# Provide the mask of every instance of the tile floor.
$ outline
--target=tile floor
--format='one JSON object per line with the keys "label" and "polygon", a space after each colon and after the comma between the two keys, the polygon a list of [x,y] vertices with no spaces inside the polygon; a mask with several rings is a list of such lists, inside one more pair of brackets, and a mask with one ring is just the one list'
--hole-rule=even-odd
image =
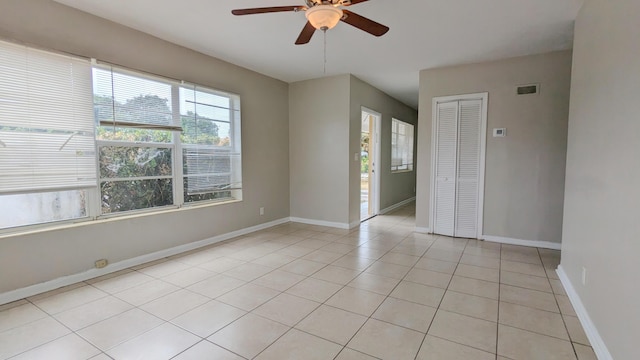
{"label": "tile floor", "polygon": [[556,251],[413,233],[415,208],[410,205],[390,214],[374,218],[353,231],[290,223],[195,251],[157,261],[12,303],[0,307],[0,359],[261,359],[338,359],[422,359],[503,359],[570,359],[587,360],[596,358],[554,271],[561,255]]}

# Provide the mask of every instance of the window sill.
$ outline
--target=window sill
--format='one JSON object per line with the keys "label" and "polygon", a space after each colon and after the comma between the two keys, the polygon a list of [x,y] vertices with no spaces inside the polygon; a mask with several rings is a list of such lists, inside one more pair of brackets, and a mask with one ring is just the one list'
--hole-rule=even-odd
{"label": "window sill", "polygon": [[25,236],[43,233],[53,231],[58,231],[80,227],[89,226],[95,224],[100,224],[125,220],[178,212],[194,210],[242,202],[242,198],[224,201],[207,201],[206,203],[186,204],[181,207],[165,207],[160,210],[150,210],[117,214],[112,214],[99,217],[96,219],[84,218],[80,219],[68,220],[46,224],[39,224],[22,227],[17,230],[11,231],[10,229],[4,230],[6,232],[0,232],[0,240],[20,236]]}
{"label": "window sill", "polygon": [[415,170],[394,170],[396,171],[391,171],[392,174],[407,173],[413,172]]}

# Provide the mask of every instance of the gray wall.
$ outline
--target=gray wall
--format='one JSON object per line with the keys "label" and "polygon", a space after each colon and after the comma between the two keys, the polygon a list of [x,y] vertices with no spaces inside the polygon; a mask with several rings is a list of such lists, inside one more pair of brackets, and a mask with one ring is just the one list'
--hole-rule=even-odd
{"label": "gray wall", "polygon": [[[416,176],[415,165],[413,172],[391,173],[391,124],[393,118],[412,124],[417,125],[417,111],[384,93],[378,89],[366,83],[354,76],[351,76],[350,107],[350,136],[349,149],[351,156],[351,160],[349,168],[350,177],[349,184],[350,192],[349,219],[351,223],[360,221],[360,161],[353,161],[353,153],[360,153],[361,111],[363,106],[382,114],[381,132],[380,193],[380,210],[384,209],[415,196]],[[417,155],[416,138],[414,138],[414,165],[417,161]],[[417,126],[414,131],[414,137],[417,131]]]}
{"label": "gray wall", "polygon": [[[418,142],[418,181],[416,219],[416,227],[432,228],[429,223],[429,200],[431,163],[432,97],[483,92],[489,93],[484,212],[484,234],[515,239],[561,242],[567,128],[571,65],[571,51],[560,51],[546,54],[522,57],[484,63],[420,71],[420,96]],[[539,83],[542,91],[537,95],[515,96],[516,85]],[[492,128],[507,128],[507,137],[495,138],[491,136]]]}
{"label": "gray wall", "polygon": [[[635,359],[639,358],[638,340],[640,332],[640,286],[638,282],[640,270],[640,119],[638,103],[640,99],[640,28],[639,24],[640,0],[601,1],[587,0],[576,21],[570,110],[562,251],[562,266],[614,359]],[[583,266],[587,270],[586,285],[582,285],[581,276]]]}
{"label": "gray wall", "polygon": [[[3,237],[0,241],[0,293],[91,269],[96,259],[107,258],[112,263],[289,216],[288,84],[158,39],[151,36],[47,0],[0,0],[0,37],[17,40],[43,47],[82,55],[125,66],[239,94],[242,102],[243,184],[244,190],[242,202],[81,224],[62,229]],[[260,206],[265,207],[265,216],[259,216]]]}
{"label": "gray wall", "polygon": [[290,131],[289,135],[290,151],[291,216],[306,219],[344,224],[349,224],[349,146],[349,124],[347,120],[349,115],[349,75],[338,76],[292,83],[289,90],[290,100],[289,105]]}

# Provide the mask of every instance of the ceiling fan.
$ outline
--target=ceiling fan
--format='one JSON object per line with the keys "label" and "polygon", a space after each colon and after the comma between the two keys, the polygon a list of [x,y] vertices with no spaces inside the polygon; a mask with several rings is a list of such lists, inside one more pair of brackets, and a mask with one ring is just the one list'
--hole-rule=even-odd
{"label": "ceiling fan", "polygon": [[307,19],[307,23],[294,44],[298,45],[305,44],[309,42],[316,30],[320,30],[325,31],[336,26],[339,21],[342,21],[375,36],[381,36],[390,31],[388,27],[374,21],[342,8],[368,1],[369,0],[305,0],[306,6],[285,6],[243,9],[232,10],[232,14],[237,15],[246,15],[279,12],[287,12],[291,11],[295,12],[304,11]]}

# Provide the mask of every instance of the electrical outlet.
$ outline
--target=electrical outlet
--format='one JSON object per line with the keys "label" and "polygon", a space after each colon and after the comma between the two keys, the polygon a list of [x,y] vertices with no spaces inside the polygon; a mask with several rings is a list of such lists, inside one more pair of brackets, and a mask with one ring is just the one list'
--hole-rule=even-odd
{"label": "electrical outlet", "polygon": [[96,261],[95,262],[95,268],[99,268],[98,269],[106,267],[108,264],[108,260],[106,259],[101,259]]}
{"label": "electrical outlet", "polygon": [[586,275],[587,271],[585,267],[583,267],[582,270],[582,285],[585,286],[586,286]]}
{"label": "electrical outlet", "polygon": [[264,207],[260,207],[259,212],[262,217],[264,214]]}

